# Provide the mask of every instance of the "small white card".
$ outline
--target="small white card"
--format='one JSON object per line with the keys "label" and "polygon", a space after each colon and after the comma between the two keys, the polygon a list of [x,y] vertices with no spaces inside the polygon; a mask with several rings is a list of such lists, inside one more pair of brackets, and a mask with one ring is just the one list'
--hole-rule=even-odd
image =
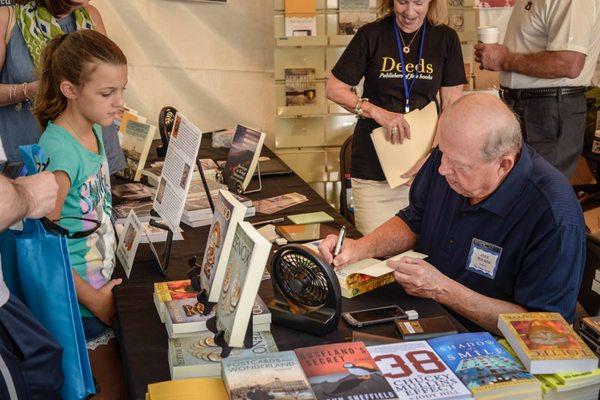
{"label": "small white card", "polygon": [[139,219],[133,210],[130,210],[121,235],[117,249],[117,255],[125,271],[127,278],[129,278],[137,250],[140,240],[143,227]]}

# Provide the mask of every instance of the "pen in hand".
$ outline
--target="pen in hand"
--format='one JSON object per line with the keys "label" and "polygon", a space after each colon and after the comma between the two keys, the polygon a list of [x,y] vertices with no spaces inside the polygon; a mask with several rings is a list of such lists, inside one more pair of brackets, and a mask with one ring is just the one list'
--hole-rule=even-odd
{"label": "pen in hand", "polygon": [[334,251],[331,266],[333,268],[335,267],[333,261],[338,254],[339,254],[342,247],[346,232],[346,230],[345,226],[342,226],[338,238]]}

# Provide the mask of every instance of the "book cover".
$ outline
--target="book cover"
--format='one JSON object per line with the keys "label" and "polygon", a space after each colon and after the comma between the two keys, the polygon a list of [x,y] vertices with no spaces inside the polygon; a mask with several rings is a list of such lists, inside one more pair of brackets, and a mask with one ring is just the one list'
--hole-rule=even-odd
{"label": "book cover", "polygon": [[112,211],[115,224],[123,224],[125,221],[130,211],[133,210],[136,214],[138,218],[141,222],[145,222],[149,221],[151,217],[150,212],[153,207],[153,202],[149,200],[150,201],[130,201],[121,203],[114,205]]}
{"label": "book cover", "polygon": [[185,399],[196,399],[200,392],[206,399],[215,400],[228,400],[227,393],[223,382],[221,378],[195,378],[176,381],[168,381],[148,384],[147,400],[162,400]]}
{"label": "book cover", "polygon": [[[172,379],[179,379],[192,377],[209,376],[220,376],[221,370],[221,348],[214,343],[214,333],[206,331],[187,337],[169,339],[169,363]],[[274,340],[270,332],[253,332],[253,347],[249,349],[241,348],[234,348],[227,359],[235,359],[245,357],[262,355],[270,353],[274,353],[278,350]]]}
{"label": "book cover", "polygon": [[[232,347],[242,347],[252,309],[253,301],[256,297],[271,247],[270,243],[260,235],[252,225],[244,221],[240,221],[236,227],[222,285],[220,298],[216,306],[216,326],[219,331],[223,331],[225,341]],[[255,316],[255,323],[258,323]]]}
{"label": "book cover", "polygon": [[599,360],[559,313],[537,312],[531,313],[520,313],[500,314],[498,321],[498,327],[528,370],[534,374],[550,374],[562,371],[587,371],[595,369]]}
{"label": "book cover", "polygon": [[351,400],[359,398],[372,399],[395,399],[396,395],[362,342],[348,342],[315,346],[296,349],[295,352],[315,395],[318,400]]}
{"label": "book cover", "polygon": [[198,293],[194,289],[189,279],[184,280],[161,282],[154,282],[154,291],[157,295],[160,301],[163,302],[181,299],[186,299],[193,298],[195,299]]}
{"label": "book cover", "polygon": [[287,68],[284,70],[285,78],[285,86],[286,106],[297,106],[312,105],[316,103],[316,93],[315,68]]}
{"label": "book cover", "polygon": [[317,19],[316,15],[285,15],[285,36],[288,37],[311,36],[317,36]]}
{"label": "book cover", "polygon": [[243,192],[247,187],[252,177],[260,155],[265,136],[264,133],[239,125],[238,124],[232,143],[225,166],[223,173],[224,181],[228,186],[229,190],[236,193]]}
{"label": "book cover", "polygon": [[471,399],[471,393],[425,341],[414,341],[416,342],[396,343],[368,347],[369,352],[397,395],[400,400],[443,399]]}
{"label": "book cover", "polygon": [[215,209],[209,234],[204,253],[200,277],[202,287],[208,295],[209,302],[217,302],[220,296],[223,279],[233,240],[238,222],[243,220],[247,208],[242,204],[230,193],[224,190],[220,190],[214,202]]}
{"label": "book cover", "polygon": [[315,398],[294,351],[286,351],[273,354],[262,355],[240,358],[227,358],[222,361],[222,375],[230,400],[263,399],[279,399],[310,400]]}
{"label": "book cover", "polygon": [[432,339],[427,341],[437,354],[477,398],[479,395],[492,396],[498,393],[504,393],[508,396],[512,393],[517,393],[529,391],[541,394],[541,387],[539,381],[531,374],[526,371],[522,364],[513,357],[487,332],[480,332],[476,333],[463,333]]}
{"label": "book cover", "polygon": [[585,317],[581,319],[580,326],[580,330],[584,331],[592,338],[597,342],[600,343],[600,315],[595,317]]}
{"label": "book cover", "polygon": [[121,146],[125,156],[126,165],[122,175],[126,178],[135,181],[139,181],[141,177],[152,142],[156,130],[155,126],[142,122],[138,122],[130,119],[125,126],[124,137]]}

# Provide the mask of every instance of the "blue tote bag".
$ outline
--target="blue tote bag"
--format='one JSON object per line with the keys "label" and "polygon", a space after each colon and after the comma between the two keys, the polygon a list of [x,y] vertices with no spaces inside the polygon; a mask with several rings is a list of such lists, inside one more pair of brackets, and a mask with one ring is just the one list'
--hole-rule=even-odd
{"label": "blue tote bag", "polygon": [[[6,258],[2,249],[3,272],[11,277],[11,290],[22,294],[22,299],[37,319],[52,335],[63,348],[62,365],[64,383],[61,392],[63,399],[68,400],[84,399],[95,393],[95,390],[82,322],[75,290],[66,237],[48,231],[40,220],[24,220],[23,231],[8,231],[2,234],[2,238],[10,238],[14,244],[7,251]],[[20,146],[21,154],[30,176],[48,164],[42,150],[38,145]],[[4,263],[11,258],[17,258],[9,265]]]}

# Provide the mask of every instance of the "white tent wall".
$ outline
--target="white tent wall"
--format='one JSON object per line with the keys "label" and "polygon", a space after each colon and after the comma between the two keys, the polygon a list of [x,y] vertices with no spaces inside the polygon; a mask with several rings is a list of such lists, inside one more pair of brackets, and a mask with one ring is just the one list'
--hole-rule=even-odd
{"label": "white tent wall", "polygon": [[152,123],[156,123],[159,111],[164,105],[172,105],[182,112],[204,131],[234,126],[239,123],[267,132],[267,144],[274,149],[274,130],[273,37],[273,0],[230,0],[225,4],[213,4],[195,1],[155,0],[95,0],[91,3],[97,7],[103,18],[108,34],[124,51],[129,61],[129,81],[125,96],[127,105],[135,109]]}

